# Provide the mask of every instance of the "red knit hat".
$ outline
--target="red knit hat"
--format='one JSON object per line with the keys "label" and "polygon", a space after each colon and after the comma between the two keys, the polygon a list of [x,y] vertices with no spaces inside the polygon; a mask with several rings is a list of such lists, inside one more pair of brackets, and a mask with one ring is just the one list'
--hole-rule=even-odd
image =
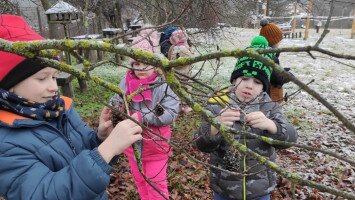
{"label": "red knit hat", "polygon": [[281,29],[275,24],[273,23],[268,23],[270,22],[266,19],[262,19],[259,24],[263,27],[260,30],[260,35],[265,37],[271,47],[280,42],[283,38],[283,33]]}
{"label": "red knit hat", "polygon": [[[23,80],[34,74],[45,67],[44,65],[33,61],[24,57],[8,52],[0,51],[0,87],[7,90],[11,88]],[[44,38],[34,31],[26,22],[22,17],[13,15],[0,14],[0,38],[6,40],[13,42],[20,41],[44,40]]]}

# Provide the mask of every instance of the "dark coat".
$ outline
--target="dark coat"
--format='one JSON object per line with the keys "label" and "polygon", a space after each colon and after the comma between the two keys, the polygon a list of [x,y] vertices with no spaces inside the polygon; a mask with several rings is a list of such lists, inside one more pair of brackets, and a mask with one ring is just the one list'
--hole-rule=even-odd
{"label": "dark coat", "polygon": [[[230,146],[219,133],[215,136],[210,135],[211,129],[211,125],[204,120],[196,134],[197,138],[196,145],[200,150],[205,152],[210,153],[210,162],[212,165],[238,173],[236,176],[213,168],[211,168],[211,174],[210,181],[212,189],[217,193],[226,198],[239,200],[243,199],[243,180],[244,156]],[[292,142],[296,142],[297,136],[296,131],[292,125],[286,121],[281,112],[280,106],[276,103],[271,101],[270,97],[264,92],[261,97],[255,103],[261,103],[245,107],[243,110],[247,112],[262,111],[267,117],[275,122],[277,127],[277,134],[271,134],[266,131],[249,127],[247,131],[262,136],[266,136],[273,139]],[[252,157],[246,156],[246,164],[247,174],[246,179],[247,199],[252,199],[260,197],[270,193],[275,188],[276,182],[276,176],[275,172],[260,164]],[[258,154],[267,158],[274,162],[276,157],[275,147],[272,146],[260,140],[234,133],[234,137],[239,143],[244,144],[250,149]],[[207,109],[211,111],[213,116],[217,116],[224,106],[217,103],[208,105]],[[242,124],[238,120],[233,126],[237,131],[242,129]],[[237,106],[237,103],[229,103],[233,106]]]}
{"label": "dark coat", "polygon": [[[286,83],[290,82],[290,80],[284,76],[274,70],[273,71],[270,78],[270,84],[273,86],[277,87],[281,87]],[[274,59],[274,62],[279,65],[280,65],[280,63],[279,59],[280,53],[277,53]],[[283,68],[285,72],[287,72],[289,75],[294,76],[290,71],[290,68],[286,68],[288,67],[284,68]]]}

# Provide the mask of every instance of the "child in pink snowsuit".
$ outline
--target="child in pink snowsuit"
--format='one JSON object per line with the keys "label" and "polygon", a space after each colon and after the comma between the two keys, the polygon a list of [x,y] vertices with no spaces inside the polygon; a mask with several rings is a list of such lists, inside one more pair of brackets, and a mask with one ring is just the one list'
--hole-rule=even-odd
{"label": "child in pink snowsuit", "polygon": [[[120,87],[128,95],[133,93],[140,88],[145,88],[146,90],[134,96],[129,106],[129,111],[137,113],[140,122],[147,126],[155,132],[166,139],[170,139],[171,135],[171,130],[170,126],[178,115],[179,111],[179,106],[180,100],[167,84],[162,82],[162,77],[156,71],[156,67],[138,62],[131,58],[130,64],[133,68],[128,70],[125,77],[120,83]],[[168,158],[171,154],[171,149],[168,143],[145,129],[144,128],[143,139],[140,144],[140,150],[143,172],[146,177],[164,196],[164,197],[151,187],[139,171],[132,146],[125,151],[126,156],[127,155],[131,171],[138,189],[138,192],[142,200],[152,200],[169,199],[167,179],[167,166]],[[150,29],[145,29],[134,39],[132,48],[140,49],[156,53],[157,41],[157,32]],[[111,98],[111,105],[122,107],[122,98],[117,94]]]}

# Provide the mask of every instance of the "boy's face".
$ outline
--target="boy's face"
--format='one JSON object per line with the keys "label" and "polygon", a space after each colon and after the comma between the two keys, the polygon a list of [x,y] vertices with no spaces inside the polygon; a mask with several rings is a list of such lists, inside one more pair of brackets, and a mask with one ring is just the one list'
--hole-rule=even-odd
{"label": "boy's face", "polygon": [[235,94],[240,101],[243,102],[249,102],[255,99],[263,90],[263,86],[262,82],[258,79],[250,77],[242,76],[240,77],[238,77],[234,82],[235,90]]}
{"label": "boy's face", "polygon": [[144,79],[150,77],[154,72],[154,68],[153,66],[138,62],[133,62],[132,66],[133,68],[134,73],[137,77],[139,79]]}
{"label": "boy's face", "polygon": [[9,91],[29,100],[32,101],[39,103],[44,103],[52,99],[57,94],[58,90],[57,82],[56,80],[58,72],[58,70],[53,68],[47,67],[46,67],[29,77],[17,84],[9,90]]}

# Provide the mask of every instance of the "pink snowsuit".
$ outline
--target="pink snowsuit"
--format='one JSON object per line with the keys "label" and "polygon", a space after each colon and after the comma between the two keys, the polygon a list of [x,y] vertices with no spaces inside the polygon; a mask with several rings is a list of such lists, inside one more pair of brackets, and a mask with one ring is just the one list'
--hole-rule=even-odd
{"label": "pink snowsuit", "polygon": [[[140,122],[141,122],[153,131],[166,139],[170,140],[171,134],[170,124],[172,124],[179,112],[179,99],[166,83],[159,83],[162,78],[155,73],[151,76],[145,79],[138,79],[131,70],[128,70],[125,79],[122,80],[120,84],[121,89],[128,94],[135,92],[138,88],[144,88],[153,87],[135,96],[134,96],[130,105],[130,110],[132,113],[137,112]],[[144,130],[143,139],[141,145],[141,154],[142,166],[144,174],[154,186],[157,189],[169,200],[169,196],[167,178],[167,165],[168,159],[172,152],[168,143],[147,130]],[[138,192],[142,200],[159,200],[164,198],[147,183],[141,173],[139,172],[136,160],[135,160],[133,148],[130,147],[123,152],[127,155],[129,162],[131,171],[138,189]],[[111,100],[111,105],[119,105],[123,98],[116,94]],[[160,86],[153,86],[158,83]]]}

